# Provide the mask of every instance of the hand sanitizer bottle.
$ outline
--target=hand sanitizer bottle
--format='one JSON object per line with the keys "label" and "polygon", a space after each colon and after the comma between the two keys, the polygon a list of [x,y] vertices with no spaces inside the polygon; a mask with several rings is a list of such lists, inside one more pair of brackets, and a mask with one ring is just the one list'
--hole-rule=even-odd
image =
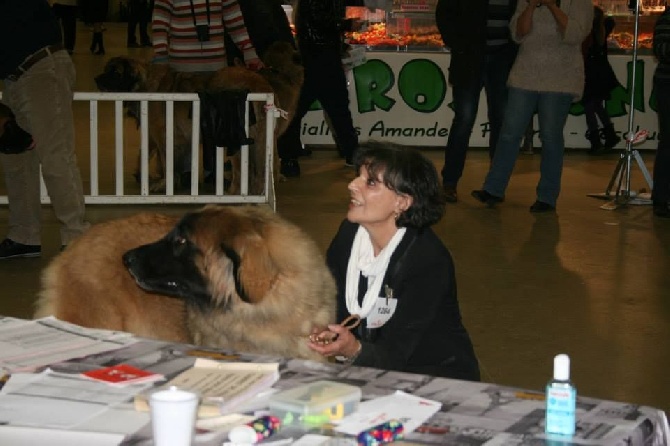
{"label": "hand sanitizer bottle", "polygon": [[570,380],[570,360],[568,356],[564,354],[558,354],[554,359],[553,379],[547,384],[546,391],[546,407],[545,430],[546,434],[555,434],[567,436],[572,436],[575,432],[576,422],[575,418],[576,406],[576,389]]}

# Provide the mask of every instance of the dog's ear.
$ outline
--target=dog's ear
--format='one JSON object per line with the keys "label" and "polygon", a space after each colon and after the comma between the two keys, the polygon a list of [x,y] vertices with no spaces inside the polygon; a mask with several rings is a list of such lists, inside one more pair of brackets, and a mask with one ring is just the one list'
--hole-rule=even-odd
{"label": "dog's ear", "polygon": [[[265,241],[259,234],[246,234],[236,237],[234,254],[224,247],[224,251],[234,264],[233,271],[236,290],[241,299],[249,303],[254,304],[261,302],[276,280],[278,269],[271,257]],[[232,258],[237,255],[237,259]]]}

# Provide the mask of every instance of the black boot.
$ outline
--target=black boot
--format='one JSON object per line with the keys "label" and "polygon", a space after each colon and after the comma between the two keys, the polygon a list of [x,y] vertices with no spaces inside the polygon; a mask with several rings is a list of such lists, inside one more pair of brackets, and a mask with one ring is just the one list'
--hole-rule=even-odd
{"label": "black boot", "polygon": [[105,53],[105,51],[103,39],[103,34],[102,32],[98,32],[98,50],[94,53],[97,55],[104,55]]}
{"label": "black boot", "polygon": [[94,32],[92,36],[92,42],[90,48],[90,52],[94,55],[96,51],[98,46],[98,39],[97,37],[99,33]]}
{"label": "black boot", "polygon": [[92,43],[90,49],[91,53],[98,55],[104,55],[105,53],[103,38],[102,32],[93,32],[93,38]]}
{"label": "black boot", "polygon": [[610,150],[617,144],[621,141],[621,137],[618,136],[615,131],[612,122],[603,128],[604,142],[604,147],[609,150]]}
{"label": "black boot", "polygon": [[599,131],[595,130],[596,131],[592,131],[588,130],[586,136],[589,141],[590,141],[591,147],[589,151],[589,155],[598,155],[604,153],[606,150],[602,143],[600,139]]}

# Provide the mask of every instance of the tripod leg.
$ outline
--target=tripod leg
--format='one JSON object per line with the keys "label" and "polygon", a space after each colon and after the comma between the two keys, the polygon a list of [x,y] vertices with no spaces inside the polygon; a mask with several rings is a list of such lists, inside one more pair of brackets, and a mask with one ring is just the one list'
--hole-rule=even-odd
{"label": "tripod leg", "polygon": [[[619,159],[619,160],[606,189],[605,193],[608,197],[610,195],[615,182],[620,176],[625,160],[624,154],[622,154]],[[619,178],[619,186],[621,181]],[[616,194],[618,196],[618,189]]]}
{"label": "tripod leg", "polygon": [[654,190],[653,189],[653,180],[641,157],[638,150],[634,150],[633,152],[633,156],[634,156],[643,175],[648,185],[650,191]]}

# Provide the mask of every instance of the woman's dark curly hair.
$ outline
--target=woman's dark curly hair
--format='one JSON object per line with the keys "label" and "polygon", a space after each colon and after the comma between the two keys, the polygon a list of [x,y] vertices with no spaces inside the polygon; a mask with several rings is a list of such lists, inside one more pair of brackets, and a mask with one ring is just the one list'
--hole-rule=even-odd
{"label": "woman's dark curly hair", "polygon": [[417,150],[412,148],[391,143],[381,142],[367,142],[356,151],[355,166],[357,173],[361,166],[365,168],[371,178],[381,178],[386,187],[397,193],[408,195],[413,198],[412,205],[397,218],[396,223],[397,227],[410,227],[421,229],[428,227],[438,222],[442,217],[445,211],[445,204],[441,190],[437,171],[433,163]]}

